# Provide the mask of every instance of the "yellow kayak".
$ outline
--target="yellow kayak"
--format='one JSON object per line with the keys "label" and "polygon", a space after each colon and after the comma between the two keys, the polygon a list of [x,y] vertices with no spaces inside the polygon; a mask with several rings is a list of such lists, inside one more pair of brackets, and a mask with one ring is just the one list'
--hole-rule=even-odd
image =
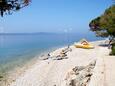
{"label": "yellow kayak", "polygon": [[89,44],[86,45],[82,44],[74,44],[75,47],[78,48],[91,49],[95,48],[94,47],[93,45]]}

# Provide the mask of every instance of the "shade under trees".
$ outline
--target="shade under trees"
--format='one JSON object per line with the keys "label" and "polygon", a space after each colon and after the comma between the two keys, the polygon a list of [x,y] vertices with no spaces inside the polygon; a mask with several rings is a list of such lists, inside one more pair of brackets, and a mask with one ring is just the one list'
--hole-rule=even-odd
{"label": "shade under trees", "polygon": [[31,0],[0,0],[0,15],[3,17],[4,14],[12,14],[13,11],[16,11],[24,7],[29,5],[30,1]]}

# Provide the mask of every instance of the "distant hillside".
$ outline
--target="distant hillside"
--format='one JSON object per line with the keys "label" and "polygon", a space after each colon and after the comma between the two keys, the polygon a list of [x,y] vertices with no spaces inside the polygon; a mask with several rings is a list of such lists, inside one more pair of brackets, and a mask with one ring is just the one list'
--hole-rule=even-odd
{"label": "distant hillside", "polygon": [[44,32],[37,32],[35,33],[0,33],[0,35],[49,35],[58,34],[56,33]]}

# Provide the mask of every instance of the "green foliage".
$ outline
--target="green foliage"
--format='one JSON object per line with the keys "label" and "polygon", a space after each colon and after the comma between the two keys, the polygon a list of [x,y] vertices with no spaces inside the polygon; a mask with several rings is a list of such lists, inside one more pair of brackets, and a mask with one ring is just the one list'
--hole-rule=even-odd
{"label": "green foliage", "polygon": [[96,35],[99,36],[104,37],[111,36],[115,37],[115,5],[112,5],[112,6],[105,10],[104,14],[99,17],[98,17],[91,21],[89,25],[91,29],[91,31],[97,32],[96,33]]}
{"label": "green foliage", "polygon": [[15,11],[19,10],[24,7],[28,5],[29,5],[30,1],[31,0],[0,0],[0,15],[3,17],[4,14],[12,14],[13,11]]}
{"label": "green foliage", "polygon": [[112,45],[112,49],[111,47],[112,50],[110,54],[111,55],[115,55],[115,43],[113,44]]}
{"label": "green foliage", "polygon": [[105,37],[109,37],[113,40],[109,40],[113,43],[111,43],[112,46],[111,51],[112,49],[111,54],[111,55],[115,55],[115,5],[112,5],[112,6],[105,10],[105,12],[100,16],[91,21],[89,25],[91,31],[95,32],[96,36]]}

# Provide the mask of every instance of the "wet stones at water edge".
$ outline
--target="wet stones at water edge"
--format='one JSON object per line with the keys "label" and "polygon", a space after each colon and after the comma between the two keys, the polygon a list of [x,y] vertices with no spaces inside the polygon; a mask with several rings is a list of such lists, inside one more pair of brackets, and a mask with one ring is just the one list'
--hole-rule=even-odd
{"label": "wet stones at water edge", "polygon": [[2,74],[1,76],[0,74],[0,79],[3,78]]}
{"label": "wet stones at water edge", "polygon": [[4,77],[1,75],[0,76],[0,80],[1,82]]}
{"label": "wet stones at water edge", "polygon": [[96,60],[95,60],[93,61],[86,66],[77,66],[73,68],[69,73],[68,71],[65,81],[66,79],[66,86],[87,86],[90,80],[92,75],[94,74],[92,73],[94,68],[96,64]]}
{"label": "wet stones at water edge", "polygon": [[0,76],[0,86],[2,86],[2,82],[4,77],[1,75]]}

